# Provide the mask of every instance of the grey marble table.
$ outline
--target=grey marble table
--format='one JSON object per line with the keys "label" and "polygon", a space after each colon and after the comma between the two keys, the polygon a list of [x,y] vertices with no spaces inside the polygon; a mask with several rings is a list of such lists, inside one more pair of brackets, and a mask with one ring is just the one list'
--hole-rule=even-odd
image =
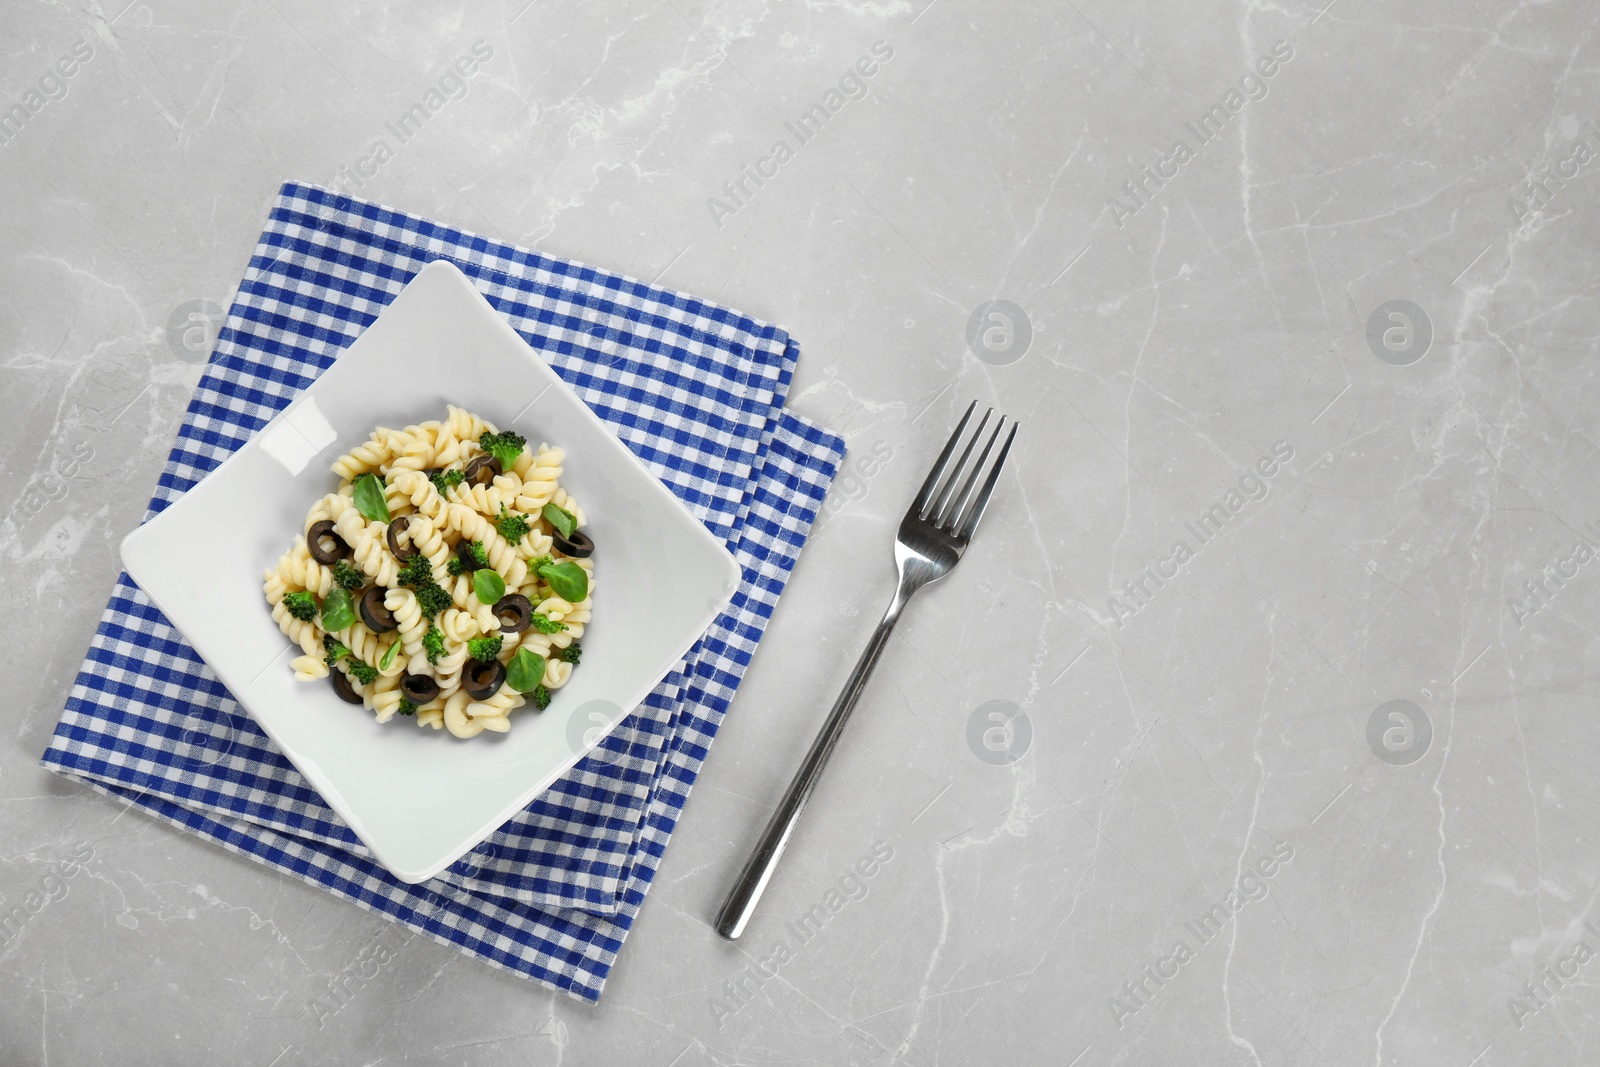
{"label": "grey marble table", "polygon": [[[1600,79],[1595,4],[1467,0],[1253,4],[873,2],[338,4],[13,1],[0,6],[0,322],[6,698],[0,706],[0,1063],[21,1064],[861,1064],[1547,1065],[1594,1063],[1600,917],[1596,606],[1600,604],[1600,376],[1596,370]],[[302,179],[705,295],[786,325],[805,347],[790,403],[845,433],[852,452],[598,1007],[506,975],[44,772],[37,764],[117,571],[117,541],[138,521],[273,191]],[[890,590],[889,534],[921,471],[969,397],[992,400],[1025,427],[986,529],[956,575],[912,606],[750,935],[736,946],[715,938],[708,920]]]}

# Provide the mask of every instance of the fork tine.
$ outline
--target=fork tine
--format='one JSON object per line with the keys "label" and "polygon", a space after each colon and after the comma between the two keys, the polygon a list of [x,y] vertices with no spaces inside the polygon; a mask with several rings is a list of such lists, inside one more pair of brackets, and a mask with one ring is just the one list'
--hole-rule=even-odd
{"label": "fork tine", "polygon": [[[960,490],[949,500],[947,508],[942,508],[935,525],[953,530],[957,519],[962,514],[971,497],[972,491],[978,479],[982,475],[990,452],[1005,424],[1007,418],[1002,415],[976,462],[972,465]],[[974,438],[974,445],[981,434],[981,425],[979,432]],[[964,455],[962,470],[967,471]]]}
{"label": "fork tine", "polygon": [[976,406],[976,399],[969,406],[928,475],[911,508],[911,513],[921,516],[930,501],[933,491],[941,479],[945,471],[947,462],[959,440]]}
{"label": "fork tine", "polygon": [[960,480],[971,453],[994,411],[992,407],[987,410],[959,458],[950,470],[950,477],[925,515],[928,520],[938,526],[938,517],[946,511],[952,492]]}
{"label": "fork tine", "polygon": [[979,493],[972,503],[965,511],[955,528],[956,536],[963,539],[969,539],[973,534],[978,523],[984,512],[1017,431],[1019,424],[1013,421],[1011,430],[990,471]]}

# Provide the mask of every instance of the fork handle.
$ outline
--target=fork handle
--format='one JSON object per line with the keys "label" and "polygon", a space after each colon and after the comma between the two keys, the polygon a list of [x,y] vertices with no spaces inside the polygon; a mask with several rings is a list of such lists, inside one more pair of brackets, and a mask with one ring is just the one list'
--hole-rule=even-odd
{"label": "fork handle", "polygon": [[744,931],[783,854],[794,829],[891,634],[908,595],[902,587],[877,626],[762,835],[723,904],[715,923],[718,934],[735,941]]}

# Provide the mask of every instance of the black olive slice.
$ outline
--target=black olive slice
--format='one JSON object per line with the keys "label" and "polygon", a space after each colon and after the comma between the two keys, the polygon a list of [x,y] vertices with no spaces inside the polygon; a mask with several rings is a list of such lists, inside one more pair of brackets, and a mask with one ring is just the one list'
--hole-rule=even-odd
{"label": "black olive slice", "polygon": [[498,459],[490,453],[482,453],[469,462],[465,468],[464,475],[464,483],[470,485],[484,485],[492,483],[493,479],[503,473],[503,469]]}
{"label": "black olive slice", "polygon": [[468,663],[462,674],[462,687],[469,695],[478,700],[483,700],[493,696],[501,687],[506,677],[506,667],[497,660],[483,662],[474,660]]}
{"label": "black olive slice", "polygon": [[463,572],[470,573],[478,569],[482,566],[472,554],[472,542],[462,539],[455,548],[455,554],[461,564]]}
{"label": "black olive slice", "polygon": [[532,605],[527,597],[518,593],[511,593],[501,598],[493,607],[493,613],[499,620],[501,633],[519,633],[525,631],[531,623]]}
{"label": "black olive slice", "polygon": [[555,548],[567,556],[576,559],[587,558],[592,555],[595,546],[591,538],[581,531],[575,530],[570,537],[564,536],[557,530],[552,536],[552,541]]}
{"label": "black olive slice", "polygon": [[385,598],[387,590],[383,587],[377,585],[367,588],[358,601],[358,611],[363,622],[373,633],[387,633],[397,629],[398,625],[393,613],[386,607]]}
{"label": "black olive slice", "polygon": [[351,548],[336,531],[334,522],[330,520],[321,520],[311,525],[307,533],[307,546],[310,554],[319,564],[330,565],[351,556]]}
{"label": "black olive slice", "polygon": [[[406,563],[419,554],[419,549],[410,541],[409,536],[410,516],[402,516],[394,519],[388,524],[386,538],[389,549],[399,562]],[[399,542],[398,535],[403,530],[408,531],[407,543],[403,546]]]}
{"label": "black olive slice", "polygon": [[333,689],[339,697],[347,703],[362,704],[364,699],[356,693],[348,676],[338,665],[332,665],[329,671],[329,675]]}
{"label": "black olive slice", "polygon": [[426,675],[412,675],[408,674],[401,681],[400,688],[408,700],[417,705],[422,705],[436,698],[440,692],[440,687],[435,679]]}

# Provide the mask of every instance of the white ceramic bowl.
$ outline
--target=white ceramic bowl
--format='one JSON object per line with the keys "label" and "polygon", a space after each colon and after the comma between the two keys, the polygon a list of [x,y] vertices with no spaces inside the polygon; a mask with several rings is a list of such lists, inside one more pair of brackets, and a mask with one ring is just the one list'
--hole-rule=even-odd
{"label": "white ceramic bowl", "polygon": [[[334,364],[278,417],[199,484],[121,543],[124,568],[190,642],[249,713],[386,867],[405,882],[425,881],[468,852],[558,778],[605,734],[589,727],[601,718],[613,726],[651,691],[726,606],[740,578],[731,554],[609,430],[452,265],[441,260],[424,268]],[[298,653],[273,623],[262,595],[262,574],[290,546],[312,502],[338,485],[329,464],[380,425],[398,427],[444,416],[450,402],[568,453],[562,483],[582,506],[596,547],[593,619],[583,639],[583,661],[542,714],[529,705],[513,713],[511,733],[462,741],[399,717],[379,727],[369,711],[339,701],[327,682],[295,682],[287,662]]]}

